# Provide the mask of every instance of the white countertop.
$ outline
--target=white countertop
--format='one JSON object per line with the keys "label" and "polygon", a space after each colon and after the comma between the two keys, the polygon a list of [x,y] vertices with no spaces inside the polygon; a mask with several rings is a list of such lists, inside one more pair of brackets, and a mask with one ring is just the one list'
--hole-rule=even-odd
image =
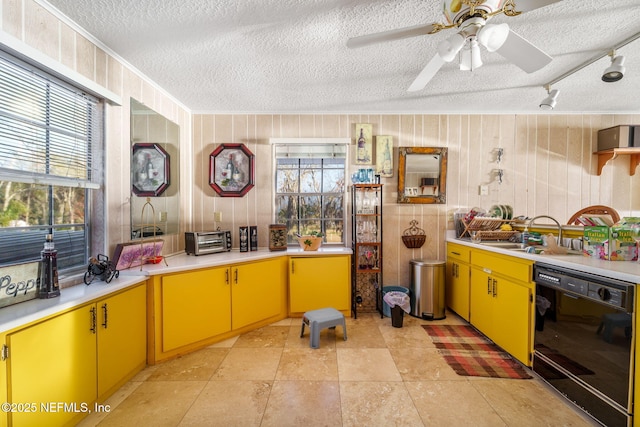
{"label": "white countertop", "polygon": [[147,277],[141,276],[121,276],[108,283],[95,279],[90,285],[81,284],[61,289],[61,296],[49,299],[33,299],[5,307],[0,309],[0,333],[7,331],[61,312],[102,297],[144,281]]}
{"label": "white countertop", "polygon": [[109,284],[95,279],[90,285],[81,284],[61,289],[61,296],[49,299],[34,299],[9,306],[0,309],[0,333],[8,331],[72,308],[102,297],[144,281],[149,276],[238,263],[247,262],[283,256],[313,256],[348,255],[352,253],[352,249],[342,246],[324,245],[316,251],[304,251],[300,248],[290,248],[284,251],[271,251],[262,248],[257,251],[241,252],[237,249],[231,251],[197,256],[182,253],[166,256],[168,266],[162,262],[158,264],[147,264],[125,270],[120,270],[118,279],[113,279]]}
{"label": "white countertop", "polygon": [[640,285],[640,263],[631,261],[608,261],[580,255],[556,255],[534,254],[527,253],[523,251],[516,251],[492,246],[473,243],[468,239],[459,239],[448,235],[447,242],[455,243],[475,248],[520,258],[586,272],[602,276],[635,283]]}
{"label": "white countertop", "polygon": [[197,256],[184,253],[172,255],[166,257],[167,265],[162,262],[158,264],[144,264],[141,271],[139,266],[119,272],[122,275],[155,275],[226,265],[272,258],[282,256],[316,256],[339,255],[351,255],[352,249],[342,246],[335,246],[325,245],[314,251],[305,251],[300,248],[289,248],[283,251],[271,251],[265,248],[261,248],[257,251],[241,252],[237,249],[232,250],[228,252],[222,252]]}

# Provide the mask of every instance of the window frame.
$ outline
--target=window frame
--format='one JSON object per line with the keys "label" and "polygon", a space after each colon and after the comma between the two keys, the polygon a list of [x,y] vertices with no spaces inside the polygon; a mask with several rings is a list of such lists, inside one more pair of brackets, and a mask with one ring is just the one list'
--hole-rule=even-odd
{"label": "window frame", "polygon": [[[347,229],[348,190],[347,185],[349,158],[349,146],[352,141],[348,138],[273,138],[269,140],[273,147],[273,161],[274,181],[273,188],[274,194],[273,199],[273,214],[274,222],[278,223],[278,198],[283,195],[295,196],[298,200],[304,197],[320,197],[321,214],[319,218],[313,218],[309,221],[318,221],[321,225],[321,231],[326,234],[325,224],[329,221],[341,221],[342,225],[341,242],[329,241],[324,243],[325,245],[346,246],[348,234]],[[278,193],[278,151],[286,147],[292,147],[294,152],[312,152],[311,146],[325,146],[327,153],[334,150],[333,145],[339,154],[333,157],[307,154],[303,156],[291,156],[290,159],[298,159],[297,171],[302,171],[300,159],[320,158],[324,159],[343,158],[342,170],[344,178],[341,192],[304,192],[299,185],[296,192]],[[337,197],[341,198],[342,218],[331,218],[325,217],[325,197]],[[295,246],[299,243],[293,239],[293,233],[300,232],[300,225],[306,220],[300,216],[300,204],[297,203],[298,217],[292,220],[296,225],[295,230],[287,229],[287,246]],[[341,169],[337,168],[326,167],[323,160],[317,168],[324,177],[324,169]],[[320,188],[324,191],[324,183],[320,182]],[[297,178],[300,184],[300,172]]]}

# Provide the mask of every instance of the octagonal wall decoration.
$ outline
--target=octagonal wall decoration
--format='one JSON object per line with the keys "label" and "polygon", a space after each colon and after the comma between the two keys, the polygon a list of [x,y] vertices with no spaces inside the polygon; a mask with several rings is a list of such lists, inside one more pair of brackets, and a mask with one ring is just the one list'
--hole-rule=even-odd
{"label": "octagonal wall decoration", "polygon": [[254,187],[254,154],[243,144],[232,143],[234,144],[222,144],[215,149],[210,155],[209,182],[210,186],[215,190],[217,194],[223,197],[242,197]]}

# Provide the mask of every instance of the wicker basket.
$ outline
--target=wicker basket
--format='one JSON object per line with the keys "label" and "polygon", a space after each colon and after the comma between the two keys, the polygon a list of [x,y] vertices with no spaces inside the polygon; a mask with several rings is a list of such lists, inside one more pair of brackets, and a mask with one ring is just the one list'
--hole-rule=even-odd
{"label": "wicker basket", "polygon": [[422,247],[425,242],[426,238],[426,235],[403,235],[402,238],[403,242],[407,248],[418,248]]}

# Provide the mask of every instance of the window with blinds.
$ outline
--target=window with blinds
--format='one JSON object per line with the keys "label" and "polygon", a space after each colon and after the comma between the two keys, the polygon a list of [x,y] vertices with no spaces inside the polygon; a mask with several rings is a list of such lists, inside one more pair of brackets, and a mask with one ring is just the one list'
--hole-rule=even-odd
{"label": "window with blinds", "polygon": [[86,264],[87,260],[89,210],[88,212],[89,190],[99,188],[99,172],[102,167],[95,164],[94,155],[102,146],[101,106],[99,100],[7,54],[0,53],[0,266],[39,258],[46,234],[53,234],[58,254],[58,265],[60,269]]}
{"label": "window with blinds", "polygon": [[276,189],[275,194],[276,222],[287,225],[289,243],[296,243],[295,234],[307,234],[312,231],[322,231],[326,243],[344,244],[345,204],[345,170],[347,145],[341,144],[285,144],[274,146],[276,163]]}

